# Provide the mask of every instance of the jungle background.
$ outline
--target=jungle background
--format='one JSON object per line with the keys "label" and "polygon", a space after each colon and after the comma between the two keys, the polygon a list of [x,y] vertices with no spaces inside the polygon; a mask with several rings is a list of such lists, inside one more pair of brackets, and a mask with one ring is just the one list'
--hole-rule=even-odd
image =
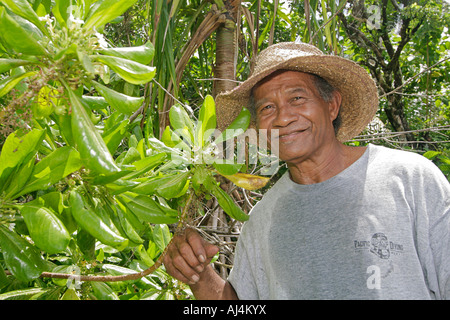
{"label": "jungle background", "polygon": [[[192,163],[181,168],[172,163],[173,159],[156,157],[179,141],[169,129],[196,129],[196,120],[212,119],[213,97],[236,86],[251,74],[257,54],[271,44],[284,41],[312,43],[326,53],[351,59],[365,68],[376,81],[381,102],[376,118],[361,135],[346,143],[353,145],[372,143],[419,153],[433,161],[450,178],[450,33],[449,1],[397,0],[294,0],[290,1],[184,0],[0,0],[0,149],[0,191],[0,299],[194,299],[188,287],[170,277],[158,262],[180,221],[198,229],[207,239],[221,248],[213,263],[218,273],[225,279],[233,265],[233,254],[244,217],[286,169],[282,163],[263,188],[244,188],[218,175],[218,184],[211,182],[205,168]],[[83,197],[98,217],[113,230],[127,236],[108,240],[91,232],[70,211]],[[83,141],[75,137],[84,134],[91,137],[112,167],[104,169],[88,162],[83,155]],[[170,184],[170,192],[159,187],[135,189],[145,178]],[[241,166],[238,172],[260,175],[263,164]],[[138,211],[156,207],[161,216],[149,218]],[[54,248],[41,233],[59,237],[61,246]],[[126,276],[153,267],[152,272],[135,278]],[[75,117],[91,130],[76,129]],[[89,276],[124,277],[92,280]],[[202,186],[217,191],[209,195]],[[223,176],[237,174],[225,170]],[[189,220],[182,220],[190,209]],[[62,279],[58,274],[74,275]],[[95,48],[88,52],[84,49],[91,45]],[[67,124],[73,131],[64,132]],[[15,266],[14,257],[22,263]]]}

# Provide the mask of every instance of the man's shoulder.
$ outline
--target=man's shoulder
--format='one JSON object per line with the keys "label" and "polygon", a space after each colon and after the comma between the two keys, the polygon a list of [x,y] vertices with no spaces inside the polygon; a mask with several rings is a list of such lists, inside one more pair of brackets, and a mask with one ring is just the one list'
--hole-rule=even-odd
{"label": "man's shoulder", "polygon": [[411,151],[393,149],[381,146],[371,145],[370,147],[371,154],[369,162],[375,174],[383,174],[395,176],[410,177],[411,180],[418,181],[431,180],[438,181],[441,183],[448,184],[448,181],[440,169],[430,160],[418,153]]}
{"label": "man's shoulder", "polygon": [[430,169],[434,170],[435,166],[433,162],[422,155],[412,151],[400,150],[377,145],[371,145],[372,160],[374,160],[376,164],[382,163],[385,167],[394,166],[399,166],[411,169],[415,169],[420,168]]}

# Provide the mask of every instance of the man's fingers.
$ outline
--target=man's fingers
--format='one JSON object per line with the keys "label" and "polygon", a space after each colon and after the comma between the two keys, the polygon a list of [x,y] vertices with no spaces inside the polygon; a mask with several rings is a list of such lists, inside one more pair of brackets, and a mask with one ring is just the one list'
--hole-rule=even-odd
{"label": "man's fingers", "polygon": [[203,264],[206,260],[206,256],[205,245],[207,244],[204,240],[196,231],[191,229],[187,229],[186,232],[186,239],[196,256],[199,262]]}
{"label": "man's fingers", "polygon": [[207,243],[207,245],[205,247],[206,255],[208,260],[212,259],[219,251],[219,248],[216,246],[212,244]]}
{"label": "man's fingers", "polygon": [[219,250],[217,247],[207,242],[193,229],[186,229],[184,234],[175,236],[171,244],[163,261],[167,271],[171,275],[181,281],[191,284],[198,282],[200,278],[200,274],[203,272],[205,267]]}
{"label": "man's fingers", "polygon": [[184,243],[179,243],[177,247],[179,253],[184,259],[190,267],[194,268],[195,270],[199,272],[203,271],[203,267],[198,257],[194,252],[193,248],[191,246],[188,242],[182,242]]}

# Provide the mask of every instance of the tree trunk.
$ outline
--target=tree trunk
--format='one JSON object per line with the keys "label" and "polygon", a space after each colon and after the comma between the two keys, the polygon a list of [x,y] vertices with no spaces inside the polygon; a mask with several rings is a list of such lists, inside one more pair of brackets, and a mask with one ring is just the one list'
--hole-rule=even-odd
{"label": "tree trunk", "polygon": [[213,84],[213,96],[217,96],[221,92],[227,91],[233,89],[236,85],[235,78],[236,80],[236,41],[237,19],[241,0],[226,0],[223,1],[226,12],[226,21],[216,30],[216,60],[214,70],[214,78],[216,79]]}

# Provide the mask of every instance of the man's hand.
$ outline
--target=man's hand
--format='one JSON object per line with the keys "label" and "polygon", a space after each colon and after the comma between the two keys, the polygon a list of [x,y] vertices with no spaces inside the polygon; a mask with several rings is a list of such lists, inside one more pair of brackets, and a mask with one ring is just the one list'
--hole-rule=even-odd
{"label": "man's hand", "polygon": [[196,283],[200,280],[202,273],[215,255],[219,251],[218,247],[207,242],[193,229],[186,229],[183,234],[175,236],[171,243],[165,256],[163,262],[168,273],[175,278],[183,282],[191,285]]}

